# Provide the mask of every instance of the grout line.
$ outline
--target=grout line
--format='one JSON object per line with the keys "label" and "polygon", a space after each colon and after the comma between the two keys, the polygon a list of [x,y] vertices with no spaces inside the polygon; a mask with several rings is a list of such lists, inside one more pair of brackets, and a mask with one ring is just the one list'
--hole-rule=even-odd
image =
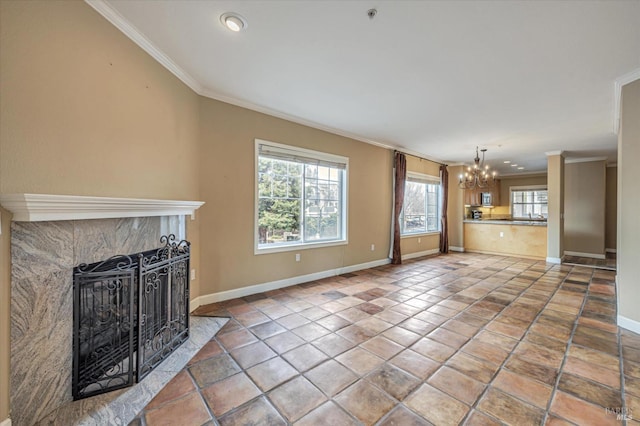
{"label": "grout line", "polygon": [[[470,414],[474,410],[476,410],[478,405],[488,392],[491,387],[491,385],[497,376],[514,354],[515,350],[528,334],[532,325],[536,322],[552,299],[562,286],[562,284],[570,274],[570,270],[557,286],[545,304],[541,307],[539,312],[531,321],[526,331],[511,350],[505,360],[501,363],[490,381],[486,385],[484,390],[476,399],[464,420],[467,420]],[[543,275],[539,277],[519,293],[517,298],[508,304],[510,305],[521,296],[525,291],[529,289],[549,272],[553,270],[554,266],[546,270]],[[495,418],[489,414],[482,412],[484,414],[498,421],[503,422],[500,420]],[[546,418],[546,413],[545,413],[542,424],[545,424]],[[510,396],[519,400],[521,400],[514,395],[508,394]],[[530,403],[523,401],[524,403],[537,407]]]}
{"label": "grout line", "polygon": [[[622,333],[622,329],[617,326],[618,334],[619,366],[620,370],[621,390],[621,405],[623,417],[623,425],[627,426],[627,415],[626,394],[625,387],[624,364],[623,352]],[[616,307],[616,314],[617,312],[617,305]]]}
{"label": "grout line", "polygon": [[562,265],[564,265],[582,267],[593,269],[611,271],[616,271],[616,267],[603,266],[599,265],[589,265],[570,262],[563,262]]}
{"label": "grout line", "polygon": [[[514,352],[520,343],[528,336],[531,331],[530,329],[544,312],[553,298],[568,278],[575,268],[571,267],[568,271],[564,272],[562,270],[563,265],[555,265],[547,268],[545,263],[536,262],[530,263],[528,261],[523,265],[516,267],[518,265],[523,261],[518,258],[512,258],[500,256],[487,256],[469,264],[465,264],[455,265],[460,267],[459,268],[450,270],[445,268],[444,269],[442,264],[438,264],[433,268],[425,272],[421,266],[417,265],[413,267],[408,267],[405,263],[405,267],[401,270],[397,268],[393,270],[397,273],[409,273],[410,275],[399,278],[395,281],[400,281],[404,279],[415,277],[419,277],[425,274],[430,275],[427,279],[412,284],[407,287],[403,287],[397,284],[398,289],[389,293],[390,294],[399,292],[407,288],[418,286],[422,283],[453,273],[454,273],[455,279],[443,284],[439,284],[435,287],[428,287],[423,290],[420,290],[420,295],[430,294],[428,292],[438,288],[452,294],[450,294],[444,298],[437,296],[440,300],[420,310],[409,316],[398,324],[390,323],[391,327],[376,333],[376,334],[367,340],[368,341],[375,337],[382,336],[389,329],[396,327],[398,327],[415,333],[415,331],[400,327],[400,323],[409,319],[413,318],[421,313],[426,312],[432,307],[446,300],[450,300],[452,296],[461,292],[497,274],[505,272],[511,275],[511,278],[495,287],[491,289],[480,298],[475,298],[474,302],[470,304],[460,311],[458,311],[452,316],[442,316],[446,320],[440,324],[434,324],[427,321],[424,321],[437,327],[425,334],[417,333],[420,337],[417,341],[408,345],[400,344],[404,349],[398,353],[400,353],[406,350],[411,350],[411,346],[421,339],[428,337],[429,333],[442,328],[443,324],[455,319],[462,313],[466,313],[487,322],[476,330],[473,336],[459,335],[467,339],[466,340],[463,345],[457,348],[451,348],[456,350],[443,361],[434,361],[438,363],[438,368],[424,380],[417,378],[420,382],[402,401],[406,400],[426,383],[429,378],[433,376],[433,374],[446,365],[447,361],[457,354],[462,352],[472,358],[484,362],[492,363],[489,361],[471,354],[462,351],[462,347],[463,347],[476,338],[477,335],[483,331],[486,331],[502,335],[502,333],[490,331],[486,327],[493,323],[498,316],[502,315],[502,312],[520,298],[535,285],[540,284],[545,287],[553,285],[546,282],[538,282],[550,273],[557,274],[562,276],[546,302],[540,309],[536,316],[531,320],[522,336],[518,339],[511,336],[504,335],[517,342],[509,352],[506,357],[496,370],[489,381],[485,384],[479,381],[478,382],[484,384],[484,389],[472,405],[461,421],[461,423],[468,420],[471,414],[476,408],[479,403],[485,396],[497,376],[514,354]],[[330,360],[337,362],[341,365],[344,365],[335,359],[335,358],[353,349],[358,348],[374,355],[379,356],[365,348],[359,343],[352,348],[333,356],[326,354],[329,358],[308,369],[303,372],[298,371],[298,369],[294,367],[297,374],[291,378],[279,384],[267,392],[262,391],[258,385],[257,387],[261,393],[259,395],[244,403],[240,406],[227,411],[223,416],[236,412],[257,399],[264,398],[268,401],[270,406],[280,414],[287,424],[292,424],[287,419],[287,418],[267,397],[276,389],[281,386],[294,380],[299,377],[303,377],[327,399],[317,406],[319,407],[328,402],[335,404],[342,411],[352,418],[358,421],[353,414],[334,401],[335,396],[339,395],[339,394],[360,381],[365,381],[383,392],[396,402],[395,406],[377,421],[378,424],[391,415],[390,414],[396,410],[396,407],[400,406],[412,413],[415,412],[400,401],[399,401],[394,397],[378,387],[376,384],[371,382],[366,379],[370,374],[386,364],[392,365],[389,361],[399,354],[396,354],[389,359],[384,359],[382,356],[383,362],[380,366],[375,368],[363,376],[356,373],[357,379],[353,382],[344,387],[341,391],[336,393],[332,398],[322,390],[318,388],[316,384],[305,376],[309,371]],[[511,281],[520,275],[525,274],[533,268],[535,268],[534,272],[541,275],[531,281],[531,283],[514,294],[506,293],[515,297],[490,319],[478,316],[471,313],[467,312],[473,306],[482,301],[495,292],[499,291]],[[581,307],[574,322],[572,330],[567,342],[563,359],[558,371],[558,375],[549,400],[546,411],[543,418],[546,421],[549,414],[549,410],[559,382],[562,370],[568,356],[568,352],[571,345],[571,341],[576,330],[580,316],[589,297],[588,283],[587,286],[587,290],[583,295],[583,299]],[[490,275],[483,278],[472,277],[473,272],[466,275],[456,275],[455,276],[455,271],[459,269],[474,268],[480,271],[484,270],[488,267],[482,266],[490,262],[491,266],[504,262],[509,264],[509,265],[494,271],[492,270]],[[328,287],[323,290],[326,291],[340,291],[338,289],[353,285],[355,286],[372,284],[381,285],[393,284],[391,283],[382,283],[374,282],[377,275],[373,274],[374,276],[367,279],[352,282],[344,281],[327,283]],[[457,291],[454,291],[448,287],[452,283],[458,280],[467,278],[471,278],[479,280],[472,284],[463,284],[467,286]],[[197,392],[200,393],[200,397],[205,401],[205,405],[209,410],[213,420],[217,423],[217,418],[214,416],[203,395],[200,388],[195,381],[189,370],[189,376],[194,383],[196,387]],[[315,294],[296,291],[295,300],[291,301],[304,301],[307,297],[314,296]],[[219,343],[215,335],[210,341],[216,340],[223,350],[223,353],[231,357],[230,353],[225,346]],[[282,354],[274,349],[276,356],[282,359],[285,363],[290,364],[282,355],[296,348],[293,348]],[[621,368],[621,380],[623,380],[623,375],[621,351],[620,347],[621,343],[621,337],[619,337],[619,344]],[[254,385],[255,384],[244,368],[240,367],[240,372],[234,374],[244,373]],[[320,337],[325,337],[329,335],[334,335],[342,337],[336,332],[340,330],[328,330],[331,332],[325,336]],[[241,327],[239,330],[243,329],[251,333],[250,328],[240,323]],[[281,302],[276,299],[272,299],[275,301],[281,306],[285,306],[287,302]],[[303,345],[308,344],[315,348],[312,342],[305,339]],[[268,345],[265,340],[257,336],[258,341]],[[412,374],[401,369],[401,371],[411,377],[416,377]],[[514,283],[514,290],[518,290],[517,285],[521,285],[523,283]],[[258,312],[262,312],[259,306],[252,305]],[[337,315],[337,312],[329,312],[327,316],[332,316]],[[302,418],[317,409],[316,407],[300,418]],[[314,307],[320,307],[320,304],[310,303],[313,305],[310,309]],[[310,320],[309,318],[310,324],[317,324],[317,320]],[[437,276],[431,276],[432,271],[437,271]],[[285,327],[285,332],[292,332],[292,330]],[[357,323],[349,320],[349,326]],[[483,412],[483,414],[493,419],[491,415]],[[458,334],[456,331],[446,329],[447,331]],[[560,277],[551,277],[549,279],[556,280]],[[592,272],[589,284],[593,278],[594,272]],[[293,314],[301,315],[300,311],[298,312],[293,312]],[[274,319],[265,314],[272,321],[278,321]],[[384,271],[390,271],[392,268],[385,268]],[[384,310],[390,310],[392,307],[385,307]],[[521,400],[514,395],[508,394],[510,396]],[[347,294],[347,297],[353,297],[353,294]],[[353,307],[345,307],[345,311]],[[361,277],[367,277],[370,275],[361,275]],[[403,302],[399,302],[395,305],[405,303]],[[524,269],[520,270],[523,266],[527,266]],[[459,399],[451,395],[454,399],[458,400]],[[374,270],[382,270],[378,268],[374,268]],[[352,369],[345,367],[350,371]],[[467,406],[470,404],[463,403]],[[332,302],[330,300],[325,303]],[[620,328],[618,332],[620,336]],[[415,273],[411,271],[417,271]],[[367,301],[363,301],[365,304]]]}
{"label": "grout line", "polygon": [[[588,300],[589,292],[589,286],[593,278],[593,270],[592,272],[584,294],[583,301],[577,315],[570,335],[568,338],[564,356],[558,370],[558,374],[549,399],[543,421],[546,425],[547,418],[548,419],[553,401],[558,388],[563,371],[565,365],[568,357],[568,353],[571,347],[572,343],[581,315]],[[566,277],[563,281],[566,281]]]}
{"label": "grout line", "polygon": [[[517,261],[510,264],[510,266],[498,269],[488,276],[483,278],[479,278],[479,281],[473,284],[469,285],[464,289],[456,292],[452,292],[451,290],[446,290],[453,293],[446,298],[432,305],[433,306],[442,301],[448,299],[452,296],[473,286],[474,285],[479,283],[498,273],[502,272],[512,267],[521,261]],[[438,329],[445,323],[456,318],[457,316],[471,308],[475,304],[483,300],[489,295],[498,289],[507,284],[508,281],[495,288],[494,288],[479,299],[476,299],[476,301],[457,313],[452,317],[448,317],[447,321],[437,326]],[[499,367],[496,371],[489,383],[485,384],[484,383],[485,389],[476,400],[467,413],[460,422],[462,423],[466,419],[467,419],[488,388],[490,383],[491,383],[502,367],[502,365],[506,362],[506,358],[505,360]],[[538,272],[544,272],[541,276],[534,280],[527,286],[523,288],[509,304],[510,304],[519,297],[527,290],[537,281],[545,275],[548,271],[552,270],[553,266],[543,271],[535,271]],[[486,324],[477,329],[473,336],[468,337],[465,343],[465,345],[474,338],[478,334],[482,331],[491,331],[485,329],[495,318],[500,313],[496,313],[496,315],[491,319],[487,320]],[[446,362],[453,357],[457,353],[461,352],[462,346],[461,346],[451,355],[441,362],[435,361],[442,365],[434,371],[434,373],[444,366],[446,366]],[[509,280],[510,281],[516,276],[521,274],[533,267],[537,266],[537,262],[531,263],[528,267],[520,271]],[[477,357],[472,354],[468,354],[464,352],[465,355],[483,362],[487,362],[488,361]],[[405,400],[417,391],[420,387],[419,386],[411,392],[405,397]],[[471,313],[467,312],[467,314],[482,320],[486,320],[486,318],[480,317]],[[491,256],[481,260],[486,261],[496,258],[495,256]],[[506,260],[503,258],[499,259],[496,259],[496,263]],[[459,401],[458,398],[445,392],[442,392],[449,395],[453,398]],[[434,375],[432,373],[428,378],[423,381],[424,384],[428,379]],[[465,264],[464,267],[471,267],[473,264]],[[439,285],[445,287],[451,282],[443,284]],[[458,277],[461,278],[469,277],[470,274],[468,275]],[[440,275],[445,275],[452,271],[446,272]],[[503,309],[500,312],[505,309],[509,305],[505,305]],[[468,406],[470,405],[463,402],[463,404]],[[423,313],[426,309],[419,311]],[[449,330],[448,331],[455,333],[455,331]],[[510,338],[516,339],[510,336],[506,336]],[[418,311],[414,316],[419,314]],[[427,335],[421,337],[423,338],[428,335],[428,332]],[[463,337],[467,337],[467,336],[460,335]],[[513,348],[510,353],[510,355],[513,351]],[[481,263],[480,261],[475,263]],[[407,347],[406,349],[411,349]],[[478,381],[479,383],[483,382]],[[482,268],[478,268],[479,270]],[[452,280],[452,282],[456,280]]]}
{"label": "grout line", "polygon": [[[197,382],[190,369],[189,360],[185,366],[182,371],[186,371],[186,373],[189,378],[194,386],[195,392],[199,394],[200,397],[212,420],[218,425],[217,417],[213,413],[212,407],[209,407],[208,402],[202,393],[202,390],[200,386]],[[207,345],[210,342],[216,339],[217,332],[204,346],[203,347]],[[197,351],[195,355],[193,356],[197,355]]]}
{"label": "grout line", "polygon": [[[468,420],[470,415],[477,407],[477,406],[489,389],[492,382],[502,369],[506,363],[511,357],[517,345],[517,343],[502,363],[498,367],[491,379],[487,384],[483,384],[484,388],[483,392],[477,397],[474,403],[470,406],[470,410],[466,414],[461,421],[462,423]],[[530,283],[527,287],[523,288],[509,304],[504,307],[503,310],[520,297],[529,289],[541,278],[554,268],[553,266],[544,270],[542,275]],[[508,283],[508,281],[488,292],[482,298],[477,300],[462,311],[455,316],[457,316],[461,313],[469,309],[477,303],[483,300],[489,295]],[[468,339],[468,341],[472,340],[478,334],[482,331],[486,331],[493,332],[486,328],[489,324],[493,322],[495,319],[502,311],[492,318],[493,319],[488,320],[486,324],[479,328],[475,334]],[[518,263],[520,261],[513,263],[509,266],[496,271],[492,274],[478,281],[478,283],[500,272],[504,272]],[[522,340],[529,330],[529,328],[541,314],[544,309],[544,306],[536,317],[531,322],[524,335],[519,340],[511,336],[505,336],[521,342]],[[534,267],[538,266],[538,261],[529,265],[527,268],[520,271],[509,280],[510,281],[517,276]],[[558,290],[560,288],[562,281],[556,288],[556,289],[547,302],[548,303]],[[483,360],[471,354],[466,354],[475,359]],[[482,412],[489,417],[499,421],[489,414]],[[441,364],[445,366],[446,361]],[[476,316],[472,314],[467,312],[469,315]],[[460,347],[456,352],[461,351]],[[505,260],[503,259],[497,261],[499,262]],[[535,271],[539,273],[543,271]],[[566,275],[562,280],[566,279]],[[449,319],[456,319],[453,317]],[[481,317],[477,318],[486,319]],[[454,399],[458,400],[455,396]],[[489,258],[483,260],[489,260]],[[467,267],[472,265],[466,265]],[[514,271],[509,272],[513,273]]]}
{"label": "grout line", "polygon": [[210,418],[214,423],[218,424],[217,418],[214,414],[212,409],[209,405],[207,400],[203,394],[202,393],[200,388],[196,385],[196,389],[195,393],[197,393],[200,398],[201,402],[202,403],[209,414],[211,418]]}

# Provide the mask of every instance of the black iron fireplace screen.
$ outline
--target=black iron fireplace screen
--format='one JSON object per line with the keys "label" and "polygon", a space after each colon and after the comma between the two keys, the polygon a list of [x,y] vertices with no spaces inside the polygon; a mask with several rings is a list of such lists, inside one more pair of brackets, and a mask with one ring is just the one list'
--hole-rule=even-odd
{"label": "black iron fireplace screen", "polygon": [[88,397],[129,386],[141,380],[189,338],[189,284],[190,244],[186,241],[175,242],[175,235],[161,237],[162,248],[124,256],[116,256],[102,262],[89,265],[82,264],[74,268],[74,301],[73,370],[72,391],[74,400]]}

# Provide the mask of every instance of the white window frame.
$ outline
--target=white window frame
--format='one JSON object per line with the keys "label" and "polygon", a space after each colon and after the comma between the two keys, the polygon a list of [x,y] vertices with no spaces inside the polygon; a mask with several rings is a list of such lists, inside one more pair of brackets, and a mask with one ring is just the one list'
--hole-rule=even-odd
{"label": "white window frame", "polygon": [[527,218],[519,218],[521,217],[515,218],[513,216],[513,191],[537,191],[544,190],[548,192],[548,185],[527,185],[525,186],[511,186],[509,189],[509,213],[512,218],[517,219],[529,219]]}
{"label": "white window frame", "polygon": [[[442,183],[440,177],[411,171],[407,171],[406,182],[412,181],[422,183],[439,185],[437,207],[438,229],[437,231],[428,231],[404,232],[401,228],[401,238],[407,238],[438,234],[441,232],[442,204]],[[401,212],[401,216],[403,216],[405,212]]]}
{"label": "white window frame", "polygon": [[[316,248],[344,245],[348,244],[348,188],[349,166],[349,158],[342,156],[278,143],[259,139],[255,139],[254,172],[254,255],[293,251]],[[341,232],[342,238],[328,241],[310,242],[297,242],[276,244],[272,247],[260,247],[259,240],[259,224],[258,226],[259,212],[259,148],[262,144],[276,149],[280,149],[300,154],[301,156],[329,162],[340,163],[345,165],[343,180],[343,184],[341,189],[342,209],[341,215],[343,219]],[[303,192],[303,202],[304,200],[304,190]]]}

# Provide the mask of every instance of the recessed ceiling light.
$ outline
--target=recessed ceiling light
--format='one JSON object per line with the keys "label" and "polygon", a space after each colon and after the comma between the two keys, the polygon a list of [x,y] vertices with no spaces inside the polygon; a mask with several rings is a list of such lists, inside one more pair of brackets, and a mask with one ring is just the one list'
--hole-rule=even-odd
{"label": "recessed ceiling light", "polygon": [[516,169],[521,170],[525,169],[523,168],[525,167],[519,167]]}
{"label": "recessed ceiling light", "polygon": [[519,165],[517,164],[511,164],[511,167],[516,167]]}
{"label": "recessed ceiling light", "polygon": [[238,14],[234,12],[227,12],[220,16],[220,20],[225,27],[232,31],[237,32],[247,28],[248,24],[245,18]]}
{"label": "recessed ceiling light", "polygon": [[504,164],[507,164],[512,163],[508,160],[504,161]]}

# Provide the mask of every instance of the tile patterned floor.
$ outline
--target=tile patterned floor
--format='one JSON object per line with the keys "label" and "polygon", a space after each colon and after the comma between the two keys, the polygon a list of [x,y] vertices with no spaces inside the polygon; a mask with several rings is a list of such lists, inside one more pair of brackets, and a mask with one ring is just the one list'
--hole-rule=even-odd
{"label": "tile patterned floor", "polygon": [[389,265],[198,308],[198,314],[231,317],[225,326],[133,421],[138,425],[397,425],[511,425],[623,424],[616,414],[640,415],[640,336],[616,328],[614,272],[590,268],[550,264],[524,259],[474,254],[452,254],[415,260],[399,266]]}
{"label": "tile patterned floor", "polygon": [[596,268],[612,270],[614,271],[617,269],[616,258],[616,253],[610,253],[608,252],[605,259],[599,259],[577,256],[564,256],[563,264],[578,266],[587,266]]}

